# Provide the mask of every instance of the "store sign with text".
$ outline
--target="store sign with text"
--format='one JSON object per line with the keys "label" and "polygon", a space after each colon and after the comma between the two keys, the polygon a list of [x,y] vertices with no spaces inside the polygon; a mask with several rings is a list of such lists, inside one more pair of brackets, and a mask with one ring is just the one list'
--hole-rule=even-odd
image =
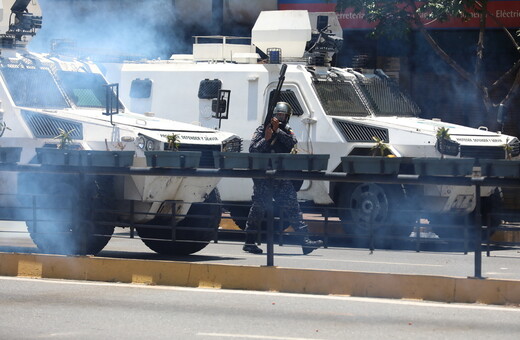
{"label": "store sign with text", "polygon": [[[520,28],[520,1],[511,1],[498,0],[496,1],[488,0],[488,12],[493,16],[488,16],[486,28],[500,28],[504,27],[511,28]],[[330,12],[335,10],[336,1],[302,0],[279,0],[278,5],[280,10],[307,10],[311,12]],[[480,13],[474,13],[469,21],[463,21],[459,19],[455,19],[442,23],[435,21],[431,21],[425,18],[424,22],[427,28],[436,29],[456,29],[460,28],[477,29],[480,25]],[[376,24],[365,21],[362,13],[357,14],[351,9],[347,9],[345,12],[337,14],[341,25],[344,29],[368,29],[373,28]]]}

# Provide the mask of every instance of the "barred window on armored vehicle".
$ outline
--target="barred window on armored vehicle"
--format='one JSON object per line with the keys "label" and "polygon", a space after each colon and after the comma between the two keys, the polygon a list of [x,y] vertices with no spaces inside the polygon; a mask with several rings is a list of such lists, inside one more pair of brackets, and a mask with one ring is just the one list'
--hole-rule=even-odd
{"label": "barred window on armored vehicle", "polygon": [[348,82],[322,82],[318,81],[313,84],[316,90],[323,107],[327,115],[336,116],[350,116],[361,117],[368,116],[369,113],[366,107],[361,100],[352,83]]}
{"label": "barred window on armored vehicle", "polygon": [[[279,101],[286,102],[290,104],[292,109],[293,109],[293,113],[291,113],[295,116],[299,116],[303,115],[304,112],[302,107],[296,96],[295,92],[289,89],[287,90],[281,91],[280,94]],[[269,102],[271,102],[273,96],[275,91],[271,91],[270,93]]]}
{"label": "barred window on armored vehicle", "polygon": [[106,104],[106,82],[101,75],[97,74],[79,72],[57,71],[58,76],[62,82],[64,90],[73,103],[78,107],[99,108],[105,108]]}
{"label": "barred window on armored vehicle", "polygon": [[69,107],[64,97],[60,91],[53,77],[48,69],[43,69],[15,67],[6,67],[0,68],[3,77],[7,84],[7,86],[14,102],[17,106],[46,109],[59,109]]}
{"label": "barred window on armored vehicle", "polygon": [[361,86],[373,109],[376,115],[383,116],[403,116],[407,117],[412,116],[417,116],[420,112],[420,110],[416,104],[407,97],[404,93],[400,91],[397,84],[391,80],[387,79],[383,79],[376,77],[367,78],[360,81]]}

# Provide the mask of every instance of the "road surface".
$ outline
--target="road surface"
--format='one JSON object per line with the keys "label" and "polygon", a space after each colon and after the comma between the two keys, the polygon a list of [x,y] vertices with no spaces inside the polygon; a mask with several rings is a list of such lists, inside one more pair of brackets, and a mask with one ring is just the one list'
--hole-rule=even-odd
{"label": "road surface", "polygon": [[[275,246],[274,264],[279,267],[300,268],[405,274],[436,275],[447,276],[466,277],[474,275],[474,257],[472,252],[465,255],[463,251],[449,252],[431,250],[418,252],[411,249],[407,250],[375,250],[373,253],[366,249],[356,248],[343,248],[333,247],[326,249],[319,249],[306,256],[302,255],[301,248],[293,245]],[[221,241],[217,243],[210,243],[205,249],[191,256],[177,257],[161,256],[148,249],[138,238],[130,239],[127,230],[117,228],[115,235],[106,247],[98,256],[105,257],[184,261],[203,263],[213,263],[258,266],[267,265],[266,255],[254,255],[242,252],[240,241]],[[491,252],[491,257],[486,257],[484,252],[482,259],[482,275],[487,278],[520,280],[520,249],[502,249]],[[27,233],[24,224],[19,222],[0,222],[0,252],[14,252],[31,253],[38,252]],[[261,247],[265,250],[265,243]]]}
{"label": "road surface", "polygon": [[3,312],[0,321],[0,338],[5,339],[193,339],[261,339],[288,340],[361,338],[366,339],[448,339],[518,339],[520,335],[520,307],[487,306],[474,304],[450,304],[397,300],[257,292],[149,286],[70,281],[0,278],[0,304]]}

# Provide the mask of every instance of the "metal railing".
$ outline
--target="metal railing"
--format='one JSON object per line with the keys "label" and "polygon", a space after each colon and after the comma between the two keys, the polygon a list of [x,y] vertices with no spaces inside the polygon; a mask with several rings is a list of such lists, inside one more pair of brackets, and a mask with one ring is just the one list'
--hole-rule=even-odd
{"label": "metal railing", "polygon": [[[264,170],[191,169],[147,168],[119,168],[52,166],[30,165],[0,164],[0,171],[89,175],[110,176],[171,176],[194,177],[262,178],[273,185],[276,179],[298,179],[350,183],[363,183],[367,182],[387,184],[416,185],[432,184],[470,186],[475,189],[476,205],[474,219],[466,219],[462,225],[443,226],[447,228],[461,228],[466,236],[472,231],[476,231],[475,235],[487,234],[488,255],[491,243],[489,235],[496,230],[505,230],[503,225],[492,229],[483,227],[483,222],[480,213],[481,203],[480,192],[481,186],[520,188],[520,181],[515,178],[497,178],[477,176],[469,177],[422,176],[414,175],[365,175],[340,173]],[[474,250],[474,277],[482,279],[482,242],[480,237],[474,238],[466,237],[458,239],[427,240],[421,236],[421,221],[415,221],[413,226],[396,226],[409,228],[415,234],[415,238],[407,237],[408,242],[413,239],[416,251],[420,250],[421,244],[435,242],[462,242],[464,253]],[[373,228],[382,226],[368,223],[366,232],[353,235],[347,232],[337,233],[331,230],[331,217],[338,215],[338,208],[324,207],[322,211],[323,233],[310,235],[321,237],[328,248],[333,240],[356,237],[362,239],[366,239],[369,249],[374,250]],[[176,220],[186,216],[165,215],[157,214],[157,217],[168,217],[167,223],[154,224],[153,227],[170,231],[171,239],[160,238],[155,241],[198,243],[218,242],[226,232],[218,229],[218,225],[208,228],[201,228],[196,231],[212,235],[203,240],[177,240],[177,235],[181,230],[194,231],[190,226],[178,226]],[[275,241],[282,245],[294,235],[282,230],[275,230],[275,222],[283,224],[283,218],[276,218],[272,205],[267,210],[265,229],[259,232],[259,240],[265,240],[267,247],[267,266],[274,266],[274,247]],[[97,212],[105,213],[105,216],[125,216],[124,222],[116,222],[117,226],[130,228],[130,237],[134,239],[136,228],[151,228],[149,224],[138,224],[132,219],[139,214],[150,214],[146,212],[139,212],[135,205],[135,201],[128,201],[123,210],[99,208]],[[46,209],[70,209],[66,206],[54,207],[38,207],[36,196],[31,195],[30,206],[21,206],[20,208],[30,212],[31,217],[22,219],[33,222],[36,227],[49,221],[41,218],[40,212]],[[96,220],[95,223],[103,225],[114,224],[113,217],[105,220]],[[93,233],[99,237],[111,238],[113,234]],[[76,217],[72,224],[89,222]],[[408,215],[421,213],[418,211],[407,211]],[[519,216],[514,214],[506,217],[515,219]],[[199,218],[208,217],[203,215],[194,215]],[[168,202],[174,205],[182,202]],[[388,238],[400,239],[392,235]],[[11,216],[6,219],[19,219]]]}

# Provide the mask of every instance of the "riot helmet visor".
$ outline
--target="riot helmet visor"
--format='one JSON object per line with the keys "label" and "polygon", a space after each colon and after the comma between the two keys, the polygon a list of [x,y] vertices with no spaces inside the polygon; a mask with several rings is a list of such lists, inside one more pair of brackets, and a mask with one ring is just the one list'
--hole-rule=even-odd
{"label": "riot helmet visor", "polygon": [[273,113],[274,116],[283,124],[287,124],[289,120],[292,113],[292,109],[290,105],[288,103],[284,102],[278,102],[275,107]]}

